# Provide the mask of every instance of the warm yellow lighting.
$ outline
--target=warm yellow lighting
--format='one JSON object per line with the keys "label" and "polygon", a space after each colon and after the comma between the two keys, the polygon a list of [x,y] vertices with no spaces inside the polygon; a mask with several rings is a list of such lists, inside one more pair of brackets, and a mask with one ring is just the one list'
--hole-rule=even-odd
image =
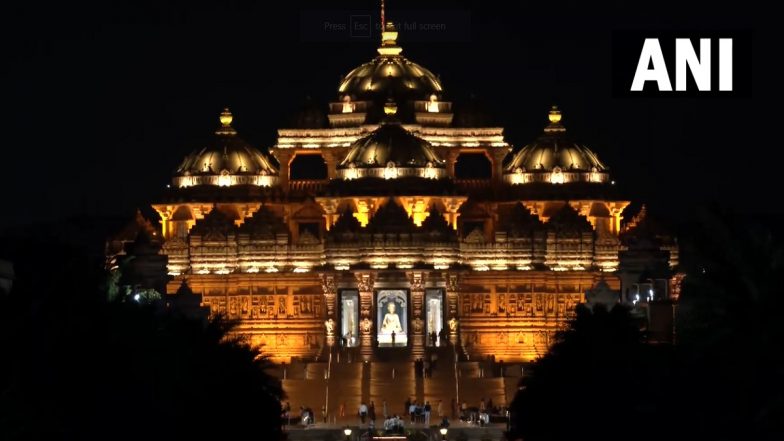
{"label": "warm yellow lighting", "polygon": [[559,111],[557,106],[553,106],[548,115],[548,118],[551,123],[556,124],[560,122],[562,117],[561,112]]}
{"label": "warm yellow lighting", "polygon": [[351,98],[348,95],[344,97],[343,102],[342,109],[342,113],[353,113],[355,110],[355,104],[351,102]]}
{"label": "warm yellow lighting", "polygon": [[344,178],[347,180],[351,180],[356,179],[359,177],[359,171],[354,163],[350,163],[349,168],[345,170],[344,174]]}
{"label": "warm yellow lighting", "polygon": [[274,266],[270,266],[265,269],[266,274],[267,273],[275,273],[279,272],[278,268]]}
{"label": "warm yellow lighting", "polygon": [[398,33],[393,23],[388,22],[382,33],[382,45],[377,50],[380,55],[393,56],[398,56],[403,50],[396,43]]}
{"label": "warm yellow lighting", "polygon": [[305,267],[297,267],[293,269],[294,274],[295,273],[307,273],[309,270],[309,268]]}
{"label": "warm yellow lighting", "polygon": [[258,273],[260,271],[259,268],[254,266],[255,267],[250,267],[245,271],[248,273]]}
{"label": "warm yellow lighting", "polygon": [[228,172],[228,171],[224,170],[218,178],[218,186],[226,187],[231,186],[232,181],[231,177]]}
{"label": "warm yellow lighting", "polygon": [[436,179],[438,175],[436,168],[435,168],[431,162],[428,162],[424,171],[424,177],[428,179]]}
{"label": "warm yellow lighting", "polygon": [[397,113],[397,106],[395,102],[394,101],[390,101],[385,104],[384,109],[384,113],[389,116],[394,115]]}
{"label": "warm yellow lighting", "polygon": [[550,182],[553,184],[563,184],[564,182],[564,175],[561,168],[557,166],[555,167],[554,167],[550,177]]}
{"label": "warm yellow lighting", "polygon": [[439,106],[437,100],[437,96],[434,94],[430,96],[430,100],[426,103],[426,111],[432,113],[438,113],[439,111]]}
{"label": "warm yellow lighting", "polygon": [[489,266],[485,265],[478,265],[473,267],[475,271],[489,271]]}
{"label": "warm yellow lighting", "polygon": [[334,266],[336,270],[341,271],[345,271],[350,269],[350,265],[347,263],[343,263],[341,264],[337,264]]}
{"label": "warm yellow lighting", "polygon": [[387,165],[383,172],[385,180],[386,179],[394,179],[398,177],[398,171],[396,166],[394,162],[390,161]]}
{"label": "warm yellow lighting", "polygon": [[231,126],[231,124],[233,120],[233,116],[228,107],[222,111],[219,118],[222,126],[227,127]]}

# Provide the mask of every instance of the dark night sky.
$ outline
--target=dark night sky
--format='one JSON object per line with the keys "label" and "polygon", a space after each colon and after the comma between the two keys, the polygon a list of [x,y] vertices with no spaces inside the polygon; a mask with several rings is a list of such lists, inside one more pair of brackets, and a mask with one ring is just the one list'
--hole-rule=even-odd
{"label": "dark night sky", "polygon": [[[0,69],[4,134],[2,158],[0,226],[58,219],[78,215],[130,215],[136,207],[154,202],[181,158],[211,135],[223,105],[231,106],[240,135],[260,148],[273,144],[276,128],[286,124],[308,94],[323,104],[335,98],[339,76],[374,56],[377,40],[312,41],[303,37],[300,22],[303,10],[373,10],[375,2],[315,2],[303,5],[285,1],[268,11],[267,3],[213,2],[209,7],[190,2],[169,3],[145,2],[86,5],[16,2],[6,7],[0,19],[4,60]],[[479,96],[506,130],[508,140],[517,145],[533,140],[545,125],[547,108],[555,102],[563,109],[565,126],[576,139],[590,146],[611,169],[612,176],[635,201],[647,201],[655,214],[673,219],[690,216],[695,206],[715,199],[737,212],[784,211],[783,205],[771,203],[771,194],[780,188],[772,159],[780,147],[761,138],[775,122],[774,114],[759,120],[768,71],[761,60],[767,35],[757,29],[750,2],[719,6],[712,2],[644,2],[614,3],[524,2],[512,7],[513,2],[408,2],[388,0],[388,16],[395,21],[395,10],[464,11],[470,15],[469,38],[438,42],[406,41],[405,32],[399,37],[406,56],[440,74],[449,97],[457,102],[473,93]],[[614,99],[611,94],[611,34],[614,29],[754,29],[753,74],[753,99]]]}

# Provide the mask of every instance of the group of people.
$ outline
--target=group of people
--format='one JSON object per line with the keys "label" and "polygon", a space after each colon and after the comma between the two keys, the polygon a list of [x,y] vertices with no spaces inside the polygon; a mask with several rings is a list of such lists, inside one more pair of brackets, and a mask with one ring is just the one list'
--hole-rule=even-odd
{"label": "group of people", "polygon": [[466,422],[476,424],[483,426],[490,423],[490,414],[503,414],[505,413],[504,409],[495,407],[491,398],[486,401],[483,397],[479,403],[479,407],[468,407],[467,402],[462,402],[460,410],[460,419]]}
{"label": "group of people", "polygon": [[428,378],[432,376],[432,373],[436,367],[438,356],[437,352],[432,352],[429,357],[424,358],[417,358],[415,361],[415,372],[417,377],[422,378]]}
{"label": "group of people", "polygon": [[[411,424],[421,422],[429,426],[431,418],[432,407],[429,401],[427,401],[423,404],[411,399],[407,399],[405,405],[406,410],[409,415]],[[438,405],[439,415],[441,414],[441,404],[440,400]]]}
{"label": "group of people", "polygon": [[402,434],[404,430],[404,422],[397,414],[387,416],[384,421],[383,426],[384,431],[388,434],[393,433],[398,433]]}
{"label": "group of people", "polygon": [[430,346],[435,347],[442,346],[446,346],[448,340],[447,337],[447,332],[445,328],[442,328],[438,333],[431,331],[429,335],[430,342]]}

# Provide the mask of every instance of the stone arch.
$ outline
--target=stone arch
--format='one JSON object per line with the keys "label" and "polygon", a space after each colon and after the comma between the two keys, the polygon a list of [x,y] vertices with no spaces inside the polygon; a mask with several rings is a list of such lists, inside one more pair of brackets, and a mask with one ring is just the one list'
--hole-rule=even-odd
{"label": "stone arch", "polygon": [[322,154],[318,151],[311,153],[306,153],[298,152],[294,155],[289,163],[289,180],[327,180],[329,172],[326,160]]}
{"label": "stone arch", "polygon": [[456,179],[478,179],[487,180],[491,179],[493,170],[493,164],[492,159],[485,151],[466,151],[459,153],[455,161],[454,171]]}

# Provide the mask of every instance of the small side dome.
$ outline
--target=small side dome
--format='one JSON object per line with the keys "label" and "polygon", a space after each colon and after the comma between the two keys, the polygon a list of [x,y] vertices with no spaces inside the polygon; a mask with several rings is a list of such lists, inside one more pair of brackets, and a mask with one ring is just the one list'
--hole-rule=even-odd
{"label": "small side dome", "polygon": [[348,180],[369,177],[389,179],[401,177],[417,177],[429,179],[438,179],[446,176],[445,162],[436,155],[429,142],[415,135],[403,127],[394,117],[396,110],[394,103],[386,103],[385,112],[389,117],[374,131],[353,143],[347,155],[337,167],[337,174],[339,178]]}
{"label": "small side dome", "polygon": [[220,115],[220,128],[216,130],[214,140],[206,147],[195,150],[187,156],[177,169],[173,178],[174,186],[180,188],[201,185],[210,185],[227,187],[238,185],[251,185],[267,187],[277,184],[278,180],[278,170],[270,157],[259,150],[251,146],[237,136],[237,132],[232,126],[233,116],[227,107]]}
{"label": "small side dome", "polygon": [[504,161],[504,178],[506,182],[513,184],[523,184],[539,182],[555,184],[562,184],[578,182],[599,183],[609,183],[608,169],[589,148],[571,141],[566,135],[566,128],[561,124],[562,114],[554,105],[548,115],[550,123],[544,130],[544,134],[532,143],[516,149],[509,153]]}

